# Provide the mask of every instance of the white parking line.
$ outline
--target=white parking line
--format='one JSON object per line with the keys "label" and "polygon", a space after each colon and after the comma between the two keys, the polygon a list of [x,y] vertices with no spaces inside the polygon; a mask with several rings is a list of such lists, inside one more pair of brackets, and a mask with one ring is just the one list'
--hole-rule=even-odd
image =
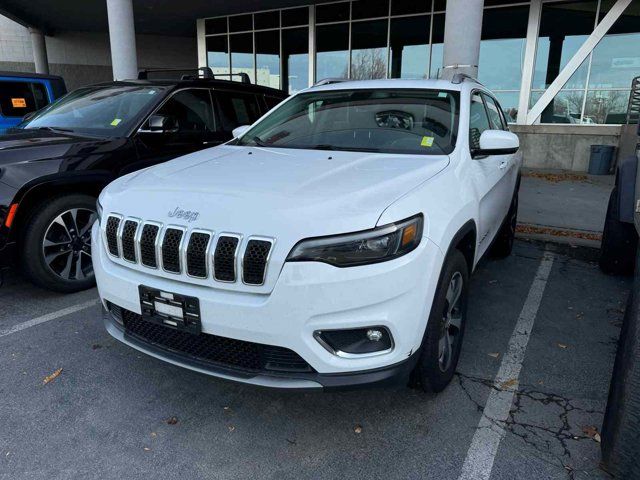
{"label": "white parking line", "polygon": [[554,260],[553,253],[545,251],[509,342],[508,348],[494,381],[494,387],[490,393],[476,431],[473,438],[460,474],[459,480],[486,480],[490,478],[495,458],[501,440],[505,434],[504,423],[507,419],[510,411],[515,393],[518,389],[519,383],[519,377],[527,346]]}
{"label": "white parking line", "polygon": [[82,303],[53,312],[35,318],[16,325],[6,330],[0,330],[0,338],[13,334],[31,327],[39,325],[82,310],[86,309],[99,304],[101,302],[97,299],[96,299]]}

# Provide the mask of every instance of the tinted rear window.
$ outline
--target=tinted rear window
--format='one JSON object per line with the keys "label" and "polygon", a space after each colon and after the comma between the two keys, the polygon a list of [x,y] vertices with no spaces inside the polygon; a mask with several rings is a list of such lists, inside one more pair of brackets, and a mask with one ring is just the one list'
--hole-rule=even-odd
{"label": "tinted rear window", "polygon": [[45,86],[41,83],[12,81],[0,81],[0,113],[6,117],[20,117],[44,107],[49,103]]}

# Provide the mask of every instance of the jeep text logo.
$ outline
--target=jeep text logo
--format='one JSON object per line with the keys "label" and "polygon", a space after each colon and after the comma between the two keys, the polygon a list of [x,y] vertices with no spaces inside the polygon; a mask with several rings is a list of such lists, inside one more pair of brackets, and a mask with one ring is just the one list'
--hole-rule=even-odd
{"label": "jeep text logo", "polygon": [[168,214],[169,217],[174,217],[179,219],[183,219],[189,222],[195,221],[199,217],[199,212],[193,211],[188,211],[183,210],[178,207],[176,207],[173,211],[169,211]]}

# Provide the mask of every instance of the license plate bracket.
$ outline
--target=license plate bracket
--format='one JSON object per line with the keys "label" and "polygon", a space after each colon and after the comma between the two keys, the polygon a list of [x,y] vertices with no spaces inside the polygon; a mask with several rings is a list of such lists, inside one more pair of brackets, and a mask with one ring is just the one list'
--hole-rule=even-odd
{"label": "license plate bracket", "polygon": [[142,315],[146,321],[177,330],[197,334],[201,333],[201,323],[199,303],[198,298],[165,291],[141,285],[139,287],[140,303]]}

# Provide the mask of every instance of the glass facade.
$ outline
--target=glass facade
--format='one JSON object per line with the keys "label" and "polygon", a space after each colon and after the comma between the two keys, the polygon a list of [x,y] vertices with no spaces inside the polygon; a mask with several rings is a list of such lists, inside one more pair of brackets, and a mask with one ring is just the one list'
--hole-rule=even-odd
{"label": "glass facade", "polygon": [[[343,0],[330,3],[204,19],[204,43],[206,50],[206,61],[215,73],[245,73],[258,84],[282,88],[292,93],[324,78],[405,78],[412,79],[437,78],[442,67],[446,1],[442,0]],[[631,80],[640,73],[640,1],[632,3],[543,112],[539,120],[543,123],[614,124],[624,122]],[[494,91],[511,123],[517,119],[529,26],[530,0],[485,0],[478,76],[480,81]],[[529,102],[532,107],[551,84],[614,4],[616,0],[542,0]],[[316,51],[310,66],[309,45]]]}

